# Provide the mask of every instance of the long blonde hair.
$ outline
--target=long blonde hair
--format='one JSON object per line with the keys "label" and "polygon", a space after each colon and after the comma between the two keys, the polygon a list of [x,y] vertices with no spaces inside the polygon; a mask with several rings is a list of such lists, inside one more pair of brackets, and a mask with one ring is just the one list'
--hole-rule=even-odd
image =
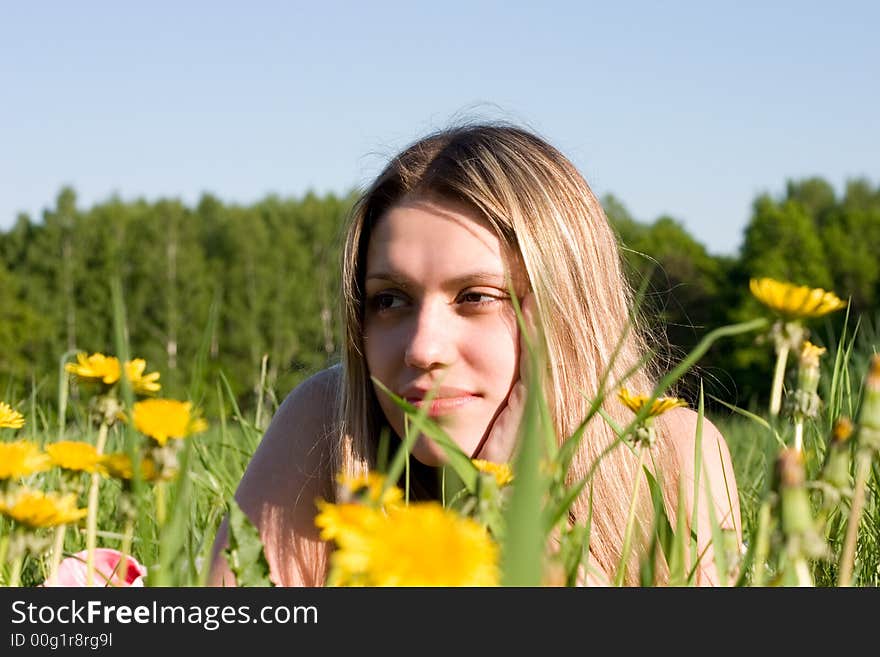
{"label": "long blonde hair", "polygon": [[[382,215],[404,198],[425,197],[464,204],[491,223],[502,244],[520,260],[528,276],[544,336],[548,367],[544,390],[559,441],[572,433],[586,416],[605,370],[610,368],[609,383],[617,382],[646,355],[646,343],[632,316],[632,293],[625,279],[616,238],[599,203],[585,180],[567,158],[536,135],[515,126],[497,124],[457,127],[432,134],[412,144],[390,162],[356,204],[345,237],[342,266],[344,343],[338,410],[341,439],[333,462],[339,472],[363,473],[374,465],[377,439],[384,420],[367,371],[363,346],[365,254],[372,230]],[[643,485],[633,451],[621,445],[603,457],[592,479],[593,512],[590,551],[595,563],[608,574],[617,568],[634,482]],[[590,423],[569,474],[572,481],[584,477],[597,457],[617,438],[609,425],[598,416]],[[624,427],[633,417],[611,392],[604,401],[604,410]],[[644,365],[627,379],[628,388],[650,393],[655,378]],[[643,527],[650,526],[649,496],[642,491],[638,516]],[[572,506],[572,521],[585,517],[588,499],[585,494]],[[637,583],[637,568],[628,567],[627,583]],[[624,333],[625,338],[614,361],[611,356]],[[664,424],[657,422],[661,444],[665,439]],[[660,470],[665,450],[659,447]]]}

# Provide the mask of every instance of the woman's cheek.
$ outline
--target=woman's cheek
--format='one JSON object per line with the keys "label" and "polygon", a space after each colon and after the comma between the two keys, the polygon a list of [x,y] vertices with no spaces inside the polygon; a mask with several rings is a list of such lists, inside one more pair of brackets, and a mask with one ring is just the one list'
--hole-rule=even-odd
{"label": "woman's cheek", "polygon": [[472,348],[471,355],[485,392],[486,398],[497,405],[496,409],[504,402],[518,375],[519,340],[516,325],[508,317],[497,317],[491,330],[484,331],[471,342]]}

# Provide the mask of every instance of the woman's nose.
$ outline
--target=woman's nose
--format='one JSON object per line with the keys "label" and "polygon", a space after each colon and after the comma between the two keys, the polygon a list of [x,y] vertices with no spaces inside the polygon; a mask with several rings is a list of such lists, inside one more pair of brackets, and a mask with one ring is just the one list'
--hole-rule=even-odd
{"label": "woman's nose", "polygon": [[439,301],[431,303],[421,303],[414,319],[406,347],[404,360],[406,365],[418,369],[427,370],[447,366],[454,360],[455,348],[453,317],[446,312],[447,308],[445,303]]}

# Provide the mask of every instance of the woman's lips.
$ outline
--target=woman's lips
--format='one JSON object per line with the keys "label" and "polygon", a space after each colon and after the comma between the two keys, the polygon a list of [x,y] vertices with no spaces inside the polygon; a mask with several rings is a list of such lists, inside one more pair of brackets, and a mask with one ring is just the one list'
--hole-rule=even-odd
{"label": "woman's lips", "polygon": [[[452,413],[456,411],[463,406],[480,398],[476,395],[462,395],[462,396],[438,398],[433,399],[427,415],[432,417]],[[424,404],[424,399],[406,398],[408,402],[420,409]]]}

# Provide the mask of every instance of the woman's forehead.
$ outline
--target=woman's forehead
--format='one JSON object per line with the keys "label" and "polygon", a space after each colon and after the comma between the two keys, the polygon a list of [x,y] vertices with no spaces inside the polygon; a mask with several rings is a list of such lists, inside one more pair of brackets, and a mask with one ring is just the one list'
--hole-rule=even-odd
{"label": "woman's forehead", "polygon": [[487,220],[468,208],[429,201],[408,201],[394,206],[384,213],[372,230],[367,249],[367,278],[376,277],[380,274],[403,274],[412,277],[431,274],[460,278],[466,276],[488,279],[493,277],[503,282],[508,265],[507,249]]}

